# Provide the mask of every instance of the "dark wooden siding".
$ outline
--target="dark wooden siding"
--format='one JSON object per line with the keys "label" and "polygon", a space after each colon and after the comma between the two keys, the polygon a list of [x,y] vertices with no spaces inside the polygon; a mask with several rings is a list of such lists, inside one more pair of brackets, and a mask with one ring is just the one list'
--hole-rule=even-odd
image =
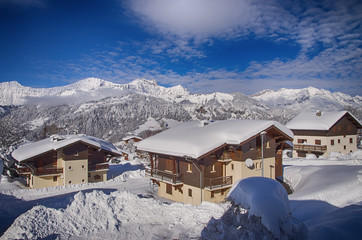
{"label": "dark wooden siding", "polygon": [[52,151],[47,153],[46,153],[33,159],[34,161],[34,166],[37,168],[49,168],[56,167],[57,165],[57,153],[56,151]]}
{"label": "dark wooden siding", "polygon": [[93,164],[102,163],[106,162],[106,154],[103,150],[97,151],[99,150],[91,146],[89,146],[88,149],[88,164]]}
{"label": "dark wooden siding", "polygon": [[88,147],[86,144],[82,143],[79,142],[72,145],[68,146],[63,149],[63,156],[64,160],[73,160],[88,159]]}

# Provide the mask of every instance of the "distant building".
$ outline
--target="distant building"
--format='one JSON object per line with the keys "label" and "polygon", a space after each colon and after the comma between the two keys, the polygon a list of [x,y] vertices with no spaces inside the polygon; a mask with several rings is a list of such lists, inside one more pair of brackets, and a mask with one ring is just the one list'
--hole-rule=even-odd
{"label": "distant building", "polygon": [[213,122],[185,122],[144,140],[138,144],[138,150],[149,153],[151,158],[151,168],[147,170],[147,174],[154,184],[158,185],[158,192],[159,196],[176,201],[194,204],[199,204],[203,201],[218,202],[223,201],[228,191],[237,180],[252,176],[263,176],[271,178],[281,177],[283,173],[282,166],[282,149],[284,141],[292,141],[293,133],[283,125],[273,121],[243,120],[226,120]]}
{"label": "distant building", "polygon": [[289,122],[286,126],[292,130],[294,134],[294,146],[293,148],[294,156],[305,157],[307,153],[312,153],[318,156],[322,155],[327,157],[332,152],[349,153],[357,150],[357,131],[362,128],[361,124],[356,117],[355,117],[350,113],[346,111],[342,111],[324,112],[318,111],[316,112],[302,112]]}
{"label": "distant building", "polygon": [[76,184],[105,181],[107,180],[107,172],[109,168],[108,160],[116,156],[122,155],[111,143],[97,138],[83,135],[68,135],[62,136],[58,135],[54,135],[49,138],[37,142],[25,144],[17,149],[12,153],[12,157],[17,161],[16,166],[16,170],[19,174],[27,178],[27,183],[30,188],[38,188]]}
{"label": "distant building", "polygon": [[137,136],[132,135],[134,136],[129,136],[122,138],[122,142],[123,140],[125,144],[126,142],[126,144],[132,141],[135,143],[138,142],[142,141],[142,138]]}

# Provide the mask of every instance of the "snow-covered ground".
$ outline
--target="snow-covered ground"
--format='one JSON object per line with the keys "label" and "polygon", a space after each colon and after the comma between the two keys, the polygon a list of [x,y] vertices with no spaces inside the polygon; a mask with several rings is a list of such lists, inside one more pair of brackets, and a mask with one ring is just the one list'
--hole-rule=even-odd
{"label": "snow-covered ground", "polygon": [[[33,239],[38,238],[59,239],[109,239],[113,238],[122,239],[220,239],[234,236],[220,228],[234,217],[239,221],[249,222],[243,227],[254,228],[249,233],[259,232],[259,235],[246,235],[259,237],[268,232],[260,220],[246,217],[242,220],[242,215],[236,215],[232,203],[215,204],[205,202],[199,206],[171,202],[160,198],[151,190],[148,179],[144,175],[143,165],[140,161],[136,160],[130,162],[123,161],[118,165],[110,165],[109,180],[101,183],[77,185],[32,190],[22,189],[19,183],[8,181],[7,177],[2,176],[0,187],[0,229],[1,239]],[[285,176],[291,183],[295,192],[289,196],[290,208],[295,221],[306,225],[311,239],[358,239],[362,234],[362,150],[349,155],[336,155],[326,159],[316,159],[312,157],[293,159],[285,159]],[[236,228],[232,231],[248,231],[244,228]],[[239,233],[234,238],[242,236],[247,236]]]}

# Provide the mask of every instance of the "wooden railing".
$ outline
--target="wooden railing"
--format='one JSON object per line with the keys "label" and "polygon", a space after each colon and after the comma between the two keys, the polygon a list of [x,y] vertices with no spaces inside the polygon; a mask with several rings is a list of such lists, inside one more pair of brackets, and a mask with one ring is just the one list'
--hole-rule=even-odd
{"label": "wooden railing", "polygon": [[152,179],[160,180],[166,182],[168,182],[174,184],[182,183],[181,179],[181,175],[177,173],[174,174],[171,172],[155,169],[146,168],[146,176],[150,177]]}
{"label": "wooden railing", "polygon": [[326,152],[327,150],[327,146],[325,145],[317,145],[301,144],[294,144],[293,150],[297,150],[309,152]]}
{"label": "wooden railing", "polygon": [[20,175],[24,175],[31,174],[31,169],[29,167],[21,166],[17,166],[15,169],[18,174]]}
{"label": "wooden railing", "polygon": [[92,164],[88,165],[88,171],[92,171],[105,170],[109,169],[109,163],[100,163],[96,164]]}
{"label": "wooden railing", "polygon": [[59,168],[54,167],[50,168],[39,168],[35,169],[35,174],[36,176],[47,175],[57,175],[63,173],[63,168]]}
{"label": "wooden railing", "polygon": [[204,185],[205,189],[210,190],[227,187],[232,186],[233,182],[232,181],[232,176],[223,176],[225,177],[210,178],[212,179],[206,178],[204,180]]}

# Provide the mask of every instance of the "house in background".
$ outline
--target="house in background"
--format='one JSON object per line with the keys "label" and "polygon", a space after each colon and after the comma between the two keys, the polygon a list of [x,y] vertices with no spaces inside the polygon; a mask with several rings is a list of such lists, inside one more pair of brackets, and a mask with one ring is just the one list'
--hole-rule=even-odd
{"label": "house in background", "polygon": [[264,176],[270,178],[282,177],[282,147],[284,141],[292,141],[293,133],[283,125],[273,121],[245,120],[226,120],[213,122],[186,122],[146,139],[139,143],[138,150],[149,153],[151,160],[151,166],[147,173],[153,183],[158,185],[158,195],[165,198],[191,204],[199,204],[203,201],[218,202],[223,201],[228,191],[237,180],[252,176]]}
{"label": "house in background", "polygon": [[122,139],[123,142],[127,144],[131,142],[134,143],[136,143],[142,141],[142,138],[134,135],[130,136],[127,136],[123,138]]}
{"label": "house in background", "polygon": [[357,131],[362,128],[361,124],[356,117],[355,117],[350,113],[346,111],[323,112],[319,111],[315,112],[302,112],[289,122],[286,126],[294,132],[294,145],[293,150],[294,156],[305,157],[307,153],[312,153],[318,156],[322,155],[328,157],[331,152],[349,153],[357,150]]}
{"label": "house in background", "polygon": [[76,184],[105,181],[107,180],[107,172],[109,168],[108,160],[121,154],[111,143],[97,138],[83,135],[54,135],[40,141],[26,144],[13,151],[12,156],[16,161],[16,170],[18,174],[27,178],[27,183],[30,188],[38,188]]}

